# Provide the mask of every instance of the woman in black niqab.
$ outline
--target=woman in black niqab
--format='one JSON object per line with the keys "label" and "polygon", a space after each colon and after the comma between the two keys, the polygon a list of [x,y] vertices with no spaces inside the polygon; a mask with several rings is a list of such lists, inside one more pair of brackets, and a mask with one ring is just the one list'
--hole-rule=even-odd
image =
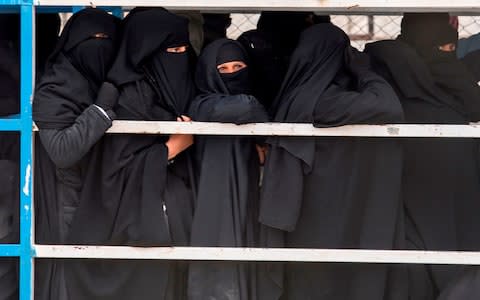
{"label": "woman in black niqab", "polygon": [[[284,235],[284,247],[313,248],[397,249],[402,246],[402,211],[399,196],[402,153],[397,141],[377,138],[337,138],[279,137],[266,140],[270,147],[266,162],[260,207],[260,222],[267,227]],[[318,24],[304,31],[292,56],[289,68],[278,97],[273,104],[275,122],[311,123],[316,127],[326,127],[350,124],[378,124],[403,122],[403,114],[400,104],[392,89],[385,81],[370,70],[368,58],[351,48],[349,39],[343,31],[331,24]],[[285,267],[285,278],[281,276],[279,268],[272,268],[269,275],[277,288],[270,291],[267,299],[379,299],[405,299],[403,266],[383,265],[288,263]]]}
{"label": "woman in black niqab", "polygon": [[[76,13],[69,19],[55,48],[45,66],[45,72],[36,88],[33,106],[33,118],[39,128],[40,142],[36,144],[35,182],[36,238],[38,243],[47,244],[65,244],[73,218],[80,203],[80,194],[86,179],[86,171],[90,162],[90,154],[95,145],[111,125],[114,115],[111,109],[118,95],[114,86],[105,82],[107,72],[115,55],[115,42],[117,34],[118,19],[102,10],[89,8]],[[62,260],[53,261],[45,260],[38,263],[36,270],[36,299],[64,299],[68,296],[65,287],[63,271],[64,265]]]}
{"label": "woman in black niqab", "polygon": [[[475,212],[480,209],[480,197],[478,165],[478,145],[474,139],[403,139],[404,157],[401,194],[406,213],[406,236],[408,249],[423,250],[479,250],[480,240],[477,233],[480,229],[480,224]],[[446,44],[456,44],[456,31],[448,24],[448,14],[406,14],[402,23],[402,31],[398,40],[377,42],[366,46],[366,52],[371,56],[375,70],[391,83],[400,99],[405,113],[406,122],[419,124],[467,124],[478,119],[480,98],[468,72],[461,62],[456,59],[454,53],[443,52],[440,48]],[[413,300],[418,299],[436,299],[439,295],[459,273],[463,267],[459,266],[413,266],[409,267],[409,298]]]}
{"label": "woman in black niqab", "polygon": [[[189,242],[192,214],[192,195],[185,149],[191,144],[191,135],[158,136],[154,135],[107,135],[93,154],[81,200],[81,205],[74,219],[68,242],[73,244],[151,246],[186,246]],[[172,121],[183,116],[194,92],[189,54],[187,20],[160,8],[142,9],[133,9],[123,22],[123,35],[117,57],[108,75],[108,79],[119,89],[119,97],[115,112],[118,119],[129,120]],[[187,272],[185,263],[140,260],[132,261],[101,261],[71,262],[72,267],[67,274],[70,300],[82,299],[163,299],[176,300],[185,298]]]}
{"label": "woman in black niqab", "polygon": [[[196,153],[198,184],[191,238],[191,246],[208,247],[256,247],[257,229],[260,163],[255,139],[251,137],[234,137],[202,136],[196,138]],[[190,111],[192,118],[198,121],[235,123],[239,124],[268,121],[268,116],[265,109],[255,97],[251,96],[250,68],[246,52],[238,42],[227,39],[221,39],[213,42],[204,49],[199,59],[195,77],[200,94],[192,103]],[[255,278],[255,270],[253,264],[224,262],[213,263],[195,262],[189,266],[188,299],[222,299],[251,300],[256,299]],[[229,64],[233,69],[226,69]]]}

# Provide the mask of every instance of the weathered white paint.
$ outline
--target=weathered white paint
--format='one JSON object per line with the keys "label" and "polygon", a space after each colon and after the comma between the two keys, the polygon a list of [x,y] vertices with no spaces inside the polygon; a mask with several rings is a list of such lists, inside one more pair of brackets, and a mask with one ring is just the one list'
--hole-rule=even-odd
{"label": "weathered white paint", "polygon": [[31,174],[31,164],[28,164],[26,168],[25,175],[25,182],[22,190],[25,195],[28,196],[29,196],[29,189]]}
{"label": "weathered white paint", "polygon": [[63,246],[35,245],[34,247],[37,258],[88,258],[139,259],[182,260],[206,260],[219,261],[223,260],[236,261],[271,261],[286,262],[290,261],[313,262],[344,262],[367,263],[401,263],[424,264],[447,264],[480,265],[480,252],[434,251],[381,250],[321,249],[285,249],[273,248],[269,249],[261,248],[215,248],[209,247],[205,248],[191,247],[157,247],[151,248],[115,246]]}
{"label": "weathered white paint", "polygon": [[235,1],[213,0],[138,0],[134,1],[126,0],[34,0],[35,5],[50,6],[120,6],[129,8],[135,6],[161,6],[169,9],[182,10],[235,11],[240,11],[244,12],[251,11],[271,10],[316,11],[332,12],[333,11],[350,13],[361,12],[390,12],[413,11],[462,11],[467,12],[480,11],[479,0],[462,0],[458,1],[442,0],[334,0],[305,0],[301,1],[293,0],[239,0]]}

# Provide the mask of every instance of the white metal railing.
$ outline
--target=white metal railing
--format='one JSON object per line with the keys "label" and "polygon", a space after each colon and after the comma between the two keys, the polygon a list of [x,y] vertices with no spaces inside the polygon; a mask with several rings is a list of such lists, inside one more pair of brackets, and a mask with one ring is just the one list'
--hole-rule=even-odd
{"label": "white metal railing", "polygon": [[[323,128],[316,128],[310,124],[288,123],[259,123],[240,125],[223,123],[205,122],[176,122],[154,121],[114,121],[112,127],[106,132],[112,134],[176,134],[217,135],[249,135],[272,136],[298,136],[325,137],[332,136],[339,137],[343,136],[348,137],[416,137],[420,138],[425,137],[448,138],[480,138],[480,125],[473,124],[469,125],[446,125],[424,124],[399,124],[377,125],[349,125],[337,127]],[[34,126],[34,131],[39,130]]]}
{"label": "white metal railing", "polygon": [[380,12],[425,11],[446,11],[472,13],[480,11],[480,7],[477,0],[461,0],[453,2],[449,0],[336,0],[305,0],[301,1],[293,0],[266,0],[262,1],[254,0],[239,0],[235,1],[215,0],[184,0],[180,1],[176,0],[137,0],[133,1],[129,0],[34,0],[35,5],[40,6],[119,6],[128,9],[134,6],[142,6],[163,7],[176,10],[189,10],[243,12],[267,10],[313,11],[332,12],[357,13],[361,12],[368,13]]}
{"label": "white metal railing", "polygon": [[251,261],[274,262],[287,262],[291,261],[308,262],[380,263],[440,264],[480,265],[480,252],[452,251],[380,250],[340,249],[306,249],[284,248],[232,248],[210,247],[153,247],[149,248],[118,246],[70,246],[34,245],[36,258],[70,258],[109,259],[144,259],[222,261]]}

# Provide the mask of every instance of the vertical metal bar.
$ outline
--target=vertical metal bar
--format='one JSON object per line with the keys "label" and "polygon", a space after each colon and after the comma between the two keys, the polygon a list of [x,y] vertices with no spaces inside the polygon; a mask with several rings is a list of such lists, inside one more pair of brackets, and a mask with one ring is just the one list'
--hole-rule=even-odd
{"label": "vertical metal bar", "polygon": [[372,15],[368,15],[368,33],[369,39],[373,39],[375,34],[374,29],[374,16]]}
{"label": "vertical metal bar", "polygon": [[32,118],[31,101],[33,93],[34,75],[34,42],[34,10],[33,3],[20,5],[21,21],[20,27],[21,31],[20,43],[21,47],[20,56],[21,54],[21,90],[20,94],[21,100],[21,125],[20,182],[20,242],[21,246],[20,261],[20,300],[33,300],[33,262],[32,217],[32,166],[31,162],[32,150]]}

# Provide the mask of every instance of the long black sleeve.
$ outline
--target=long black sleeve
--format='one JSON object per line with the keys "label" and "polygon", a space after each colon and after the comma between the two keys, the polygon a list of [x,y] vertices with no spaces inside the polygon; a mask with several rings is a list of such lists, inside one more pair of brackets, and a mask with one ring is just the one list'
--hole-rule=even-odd
{"label": "long black sleeve", "polygon": [[78,117],[73,125],[62,130],[48,129],[40,130],[39,134],[41,141],[53,162],[60,168],[67,168],[78,162],[104,134],[108,128],[112,126],[112,121],[97,107],[91,105]]}
{"label": "long black sleeve", "polygon": [[395,92],[391,86],[381,77],[370,71],[366,71],[359,76],[355,91],[347,91],[340,86],[332,85],[325,93],[325,97],[316,105],[314,113],[314,122],[316,127],[333,126],[338,126],[348,124],[379,124],[401,122],[403,121],[403,115],[401,105]]}
{"label": "long black sleeve", "polygon": [[238,124],[242,124],[256,122],[264,122],[268,121],[268,114],[263,106],[255,97],[241,94],[237,95],[219,96],[196,99],[192,105],[190,112],[192,117],[197,121],[212,122],[225,122]]}

